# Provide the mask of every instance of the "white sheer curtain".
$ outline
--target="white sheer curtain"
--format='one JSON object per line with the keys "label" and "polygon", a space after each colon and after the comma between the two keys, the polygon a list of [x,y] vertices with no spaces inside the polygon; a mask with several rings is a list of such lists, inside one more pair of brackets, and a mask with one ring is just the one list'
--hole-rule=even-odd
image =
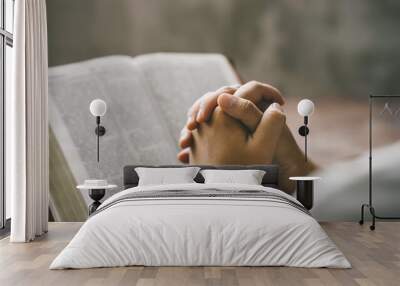
{"label": "white sheer curtain", "polygon": [[26,242],[31,240],[47,231],[48,223],[48,119],[47,111],[48,91],[47,31],[46,12],[45,0],[16,0],[15,5],[15,17],[14,56],[15,62],[13,76],[13,91],[10,97],[6,99],[6,187],[10,188],[12,204],[11,209],[11,233],[10,242]]}

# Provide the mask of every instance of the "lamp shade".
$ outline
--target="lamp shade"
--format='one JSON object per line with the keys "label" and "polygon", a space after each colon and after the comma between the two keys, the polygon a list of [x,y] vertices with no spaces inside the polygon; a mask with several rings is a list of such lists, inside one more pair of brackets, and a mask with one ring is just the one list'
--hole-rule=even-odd
{"label": "lamp shade", "polygon": [[97,117],[98,116],[104,116],[106,112],[107,108],[106,102],[100,99],[94,99],[90,104],[90,111],[92,115]]}
{"label": "lamp shade", "polygon": [[307,99],[302,99],[298,104],[297,108],[300,115],[305,117],[306,116],[310,116],[314,111],[314,104],[311,100]]}

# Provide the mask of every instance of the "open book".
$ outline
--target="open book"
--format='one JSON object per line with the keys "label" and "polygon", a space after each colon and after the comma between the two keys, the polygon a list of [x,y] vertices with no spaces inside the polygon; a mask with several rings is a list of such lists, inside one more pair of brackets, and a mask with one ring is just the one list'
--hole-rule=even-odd
{"label": "open book", "polygon": [[[76,185],[89,178],[106,179],[111,183],[122,185],[122,167],[131,164],[167,164],[176,163],[176,156],[179,149],[177,144],[180,131],[187,119],[186,114],[188,109],[198,97],[209,91],[215,90],[221,86],[237,84],[239,80],[232,66],[224,56],[216,54],[187,54],[161,53],[134,57],[122,56],[111,56],[49,68],[49,105],[50,135],[50,205],[52,214],[55,220],[82,220],[86,215],[86,204],[91,201],[85,192],[81,194],[74,189]],[[106,115],[102,119],[102,124],[106,129],[106,134],[100,138],[100,164],[96,160],[96,150],[95,119],[89,111],[89,103],[96,98],[104,99],[108,106]]]}

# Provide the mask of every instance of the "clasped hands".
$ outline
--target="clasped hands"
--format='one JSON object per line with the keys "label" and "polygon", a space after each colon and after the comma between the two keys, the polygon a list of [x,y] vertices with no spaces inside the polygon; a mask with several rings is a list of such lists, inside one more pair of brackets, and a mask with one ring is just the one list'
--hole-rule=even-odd
{"label": "clasped hands", "polygon": [[213,92],[208,92],[196,101],[189,110],[187,123],[182,130],[179,145],[182,150],[178,153],[178,158],[182,163],[213,165],[239,165],[270,164],[274,163],[279,165],[279,188],[291,194],[294,189],[293,182],[289,180],[289,176],[304,176],[317,168],[312,161],[305,162],[303,153],[296,142],[286,123],[286,116],[282,108],[285,99],[277,89],[267,84],[251,81],[239,87],[223,87]]}

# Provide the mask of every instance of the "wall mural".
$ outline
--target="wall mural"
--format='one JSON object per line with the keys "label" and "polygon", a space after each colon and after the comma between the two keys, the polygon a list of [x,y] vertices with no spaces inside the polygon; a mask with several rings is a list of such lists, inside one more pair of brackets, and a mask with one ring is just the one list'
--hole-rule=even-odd
{"label": "wall mural", "polygon": [[[187,0],[164,1],[103,1],[95,0],[77,1],[47,0],[50,69],[49,88],[50,121],[51,207],[54,220],[82,220],[87,217],[88,194],[74,190],[76,185],[91,177],[101,177],[121,186],[122,167],[126,164],[140,164],[176,163],[180,130],[186,120],[187,109],[201,95],[224,84],[235,83],[234,77],[217,61],[212,63],[195,60],[177,64],[167,60],[149,60],[149,54],[157,52],[222,54],[232,62],[236,71],[244,81],[255,80],[266,82],[280,89],[286,100],[284,107],[287,123],[299,145],[304,146],[303,138],[296,133],[303,119],[297,114],[297,104],[301,98],[311,98],[316,106],[310,125],[308,155],[326,172],[320,184],[329,184],[331,176],[337,179],[339,170],[344,170],[353,163],[349,170],[360,170],[359,185],[343,174],[343,186],[333,181],[332,186],[324,186],[314,212],[322,219],[359,219],[359,205],[367,187],[368,167],[365,158],[368,147],[368,97],[369,93],[390,94],[398,91],[398,76],[400,69],[400,39],[397,35],[400,22],[400,3],[396,1],[331,1],[327,0],[310,2],[262,0],[240,1]],[[388,152],[400,139],[399,125],[400,107],[388,100],[379,111],[381,116],[376,119],[375,146]],[[109,108],[102,122],[108,131],[101,139],[101,164],[96,163],[96,140],[93,118],[89,111],[89,104],[96,97],[106,101]],[[324,201],[335,201],[344,208],[327,211],[329,204]],[[387,120],[388,115],[397,120]],[[345,200],[348,195],[354,199]]]}

